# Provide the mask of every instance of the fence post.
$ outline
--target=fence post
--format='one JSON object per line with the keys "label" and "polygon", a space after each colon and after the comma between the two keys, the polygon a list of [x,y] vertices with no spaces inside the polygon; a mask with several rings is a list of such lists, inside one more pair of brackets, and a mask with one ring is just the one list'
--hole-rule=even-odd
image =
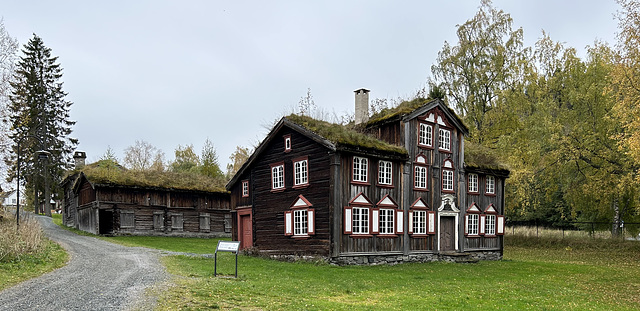
{"label": "fence post", "polygon": [[539,237],[539,230],[538,223],[536,220],[536,237]]}
{"label": "fence post", "polygon": [[595,223],[591,222],[591,234],[592,238],[595,238],[595,235],[594,224]]}

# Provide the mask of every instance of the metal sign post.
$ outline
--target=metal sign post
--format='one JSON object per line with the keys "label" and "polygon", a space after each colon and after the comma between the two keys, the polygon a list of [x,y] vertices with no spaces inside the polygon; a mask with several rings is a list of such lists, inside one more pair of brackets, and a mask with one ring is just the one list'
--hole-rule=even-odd
{"label": "metal sign post", "polygon": [[237,278],[238,264],[238,254],[240,243],[240,241],[219,241],[214,255],[215,260],[214,267],[214,276],[217,276],[217,255],[218,251],[225,252],[230,252],[235,253],[235,278]]}

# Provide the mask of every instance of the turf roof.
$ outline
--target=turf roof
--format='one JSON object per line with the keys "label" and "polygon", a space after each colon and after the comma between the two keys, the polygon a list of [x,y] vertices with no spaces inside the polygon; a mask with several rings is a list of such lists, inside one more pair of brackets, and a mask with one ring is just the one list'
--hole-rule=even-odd
{"label": "turf roof", "polygon": [[509,172],[508,166],[504,163],[500,161],[499,157],[494,150],[483,146],[479,144],[468,141],[465,141],[465,153],[464,157],[465,161],[465,166],[473,169],[486,170],[492,171],[497,173],[508,174]]}
{"label": "turf roof", "polygon": [[396,117],[400,117],[410,113],[432,101],[432,99],[417,98],[410,101],[404,101],[396,107],[390,108],[386,108],[375,114],[371,116],[366,124],[368,126],[394,119]]}
{"label": "turf roof", "polygon": [[314,119],[309,117],[292,114],[286,117],[286,119],[314,133],[331,142],[338,147],[344,147],[361,148],[389,152],[403,155],[407,155],[407,150],[403,147],[387,143],[383,141],[357,131],[347,126],[336,124]]}
{"label": "turf roof", "polygon": [[165,172],[145,171],[134,171],[128,170],[112,161],[106,160],[102,160],[85,166],[80,169],[76,169],[69,174],[73,175],[82,172],[91,183],[113,186],[120,186],[144,188],[159,188],[173,190],[198,191],[209,192],[227,192],[221,182],[203,175],[191,173]]}

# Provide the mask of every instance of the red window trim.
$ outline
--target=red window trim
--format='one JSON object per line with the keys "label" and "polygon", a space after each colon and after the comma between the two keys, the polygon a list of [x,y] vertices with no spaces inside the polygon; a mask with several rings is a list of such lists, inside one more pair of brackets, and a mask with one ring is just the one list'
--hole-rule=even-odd
{"label": "red window trim", "polygon": [[[291,160],[292,164],[293,176],[293,184],[295,184],[291,187],[294,189],[307,188],[310,184],[310,165],[309,160],[307,155],[303,156],[301,156]],[[307,182],[305,183],[296,185],[295,182],[295,162],[306,161],[307,163]]]}
{"label": "red window trim", "polygon": [[[378,175],[377,173],[376,185],[379,187],[384,188],[394,188],[394,164],[392,161],[384,160],[378,160],[377,171]],[[382,161],[391,163],[391,184],[381,184],[379,183],[380,177],[380,164]]]}
{"label": "red window trim", "polygon": [[[418,191],[429,191],[429,166],[425,164],[419,163],[421,164],[414,164],[413,171],[413,190]],[[420,188],[416,186],[416,167],[424,167],[426,171],[426,183],[425,188]]]}
{"label": "red window trim", "polygon": [[[435,135],[434,134],[435,124],[429,121],[423,120],[422,120],[418,122],[418,132],[417,130],[418,136],[418,142],[417,144],[419,148],[423,149],[427,149],[431,150],[434,149],[434,139]],[[424,124],[428,126],[431,126],[431,145],[421,144],[420,141],[420,133],[421,125]]]}
{"label": "red window trim", "polygon": [[[284,140],[284,144],[285,148],[284,147],[284,152],[287,153],[292,151],[292,145],[291,134],[287,134],[283,136]],[[287,146],[287,139],[289,142],[289,146]]]}
{"label": "red window trim", "polygon": [[[370,168],[370,162],[369,158],[354,155],[354,156],[351,157],[351,164],[350,168],[351,172],[351,184],[360,185],[364,185],[368,186],[371,185],[369,174]],[[354,178],[355,174],[354,173],[354,161],[355,157],[368,160],[367,161],[366,178],[367,182],[359,181],[355,181]]]}
{"label": "red window trim", "polygon": [[[243,180],[241,183],[241,191],[242,197],[248,197],[250,196],[249,185],[249,180]],[[244,187],[245,183],[247,186],[247,192],[245,195],[244,191]]]}
{"label": "red window trim", "polygon": [[[495,176],[491,175],[486,175],[485,178],[485,190],[484,192],[485,196],[494,197],[497,195],[496,192],[496,184],[497,184]],[[487,192],[487,188],[486,186],[488,178],[489,177],[493,177],[494,182],[492,183],[494,184],[493,187],[494,189],[492,193]]]}
{"label": "red window trim", "polygon": [[[467,176],[467,193],[471,195],[479,195],[480,193],[480,178],[478,174],[474,173],[469,173]],[[476,176],[476,187],[477,191],[471,191],[470,192],[469,187],[471,184],[470,178],[472,174]]]}
{"label": "red window trim", "polygon": [[[271,187],[271,192],[281,192],[285,190],[286,190],[286,172],[285,168],[284,161],[283,161],[271,164],[270,165],[270,178],[271,182],[270,189]],[[283,170],[283,187],[281,188],[273,188],[274,184],[273,175],[273,168],[278,166],[282,166]]]}
{"label": "red window trim", "polygon": [[[441,184],[442,192],[445,193],[455,194],[455,171],[454,169],[444,168],[441,171]],[[452,184],[453,190],[445,190],[444,187],[444,172],[446,171],[451,171],[452,173]]]}
{"label": "red window trim", "polygon": [[[439,124],[438,130],[442,129],[445,130],[449,131],[449,150],[441,148],[440,147],[439,139],[440,133],[438,133],[438,151],[440,151],[442,153],[448,153],[450,154],[454,152],[452,152],[453,146],[453,138],[452,140],[453,134],[453,128],[452,128],[448,126],[444,126]],[[447,119],[445,118],[443,117],[443,119]]]}

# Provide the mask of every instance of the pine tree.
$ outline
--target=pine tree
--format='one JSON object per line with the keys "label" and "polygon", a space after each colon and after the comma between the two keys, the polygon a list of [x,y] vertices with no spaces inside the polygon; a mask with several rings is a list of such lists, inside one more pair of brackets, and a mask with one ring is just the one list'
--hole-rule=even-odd
{"label": "pine tree", "polygon": [[[51,56],[51,49],[46,47],[41,38],[34,34],[33,38],[24,46],[22,51],[23,55],[16,64],[14,79],[11,83],[12,90],[7,120],[11,126],[9,136],[14,143],[13,152],[7,160],[7,164],[11,166],[10,178],[14,178],[17,166],[18,144],[20,148],[21,181],[24,176],[28,176],[26,189],[37,197],[39,193],[43,193],[46,207],[46,213],[50,214],[49,202],[51,193],[59,192],[58,186],[64,172],[71,164],[73,151],[77,145],[78,141],[70,136],[75,121],[71,121],[69,113],[72,102],[65,100],[67,93],[62,90],[62,69],[57,61],[57,57]],[[48,159],[44,162],[38,159],[37,151],[41,150],[48,151]]]}

